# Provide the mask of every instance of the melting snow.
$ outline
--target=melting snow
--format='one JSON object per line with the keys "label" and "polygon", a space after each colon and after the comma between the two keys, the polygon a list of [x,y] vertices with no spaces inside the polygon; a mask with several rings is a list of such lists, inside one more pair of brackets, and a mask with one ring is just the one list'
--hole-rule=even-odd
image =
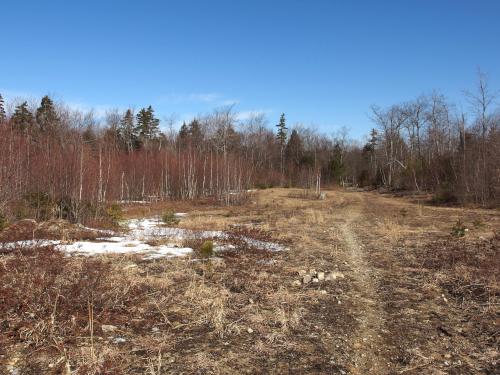
{"label": "melting snow", "polygon": [[[45,240],[20,241],[0,244],[0,248],[7,249],[13,249],[17,247],[45,246],[53,245],[59,250],[71,254],[77,254],[90,256],[100,254],[145,254],[144,259],[154,259],[179,256],[184,256],[192,252],[192,248],[178,247],[172,244],[158,245],[149,244],[152,240],[165,239],[173,241],[195,238],[204,238],[227,239],[229,235],[222,231],[197,231],[179,228],[166,227],[156,218],[148,218],[146,219],[132,219],[123,224],[130,230],[122,236],[118,233],[107,231],[100,231],[101,233],[112,236],[99,238],[98,241],[79,241],[69,244],[61,243],[61,241]],[[274,251],[286,250],[281,245],[271,242],[257,240],[243,236],[242,240],[248,244],[258,248]],[[214,250],[218,251],[235,248],[233,244],[217,245]],[[185,216],[186,214],[180,212],[177,216]]]}

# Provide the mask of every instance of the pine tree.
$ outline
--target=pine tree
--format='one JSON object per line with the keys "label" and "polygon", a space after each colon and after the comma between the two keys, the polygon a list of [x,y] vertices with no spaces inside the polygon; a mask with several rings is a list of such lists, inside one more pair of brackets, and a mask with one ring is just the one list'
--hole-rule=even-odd
{"label": "pine tree", "polygon": [[280,158],[281,172],[283,176],[284,170],[284,149],[286,142],[287,136],[287,132],[285,132],[289,129],[286,127],[285,115],[283,112],[280,117],[279,123],[275,126],[278,128],[277,134],[277,138],[280,145]]}
{"label": "pine tree", "polygon": [[36,121],[41,131],[44,132],[55,129],[59,123],[59,119],[57,114],[52,100],[48,96],[44,96],[41,101],[40,107],[36,110]]}
{"label": "pine tree", "polygon": [[6,119],[6,114],[4,106],[4,100],[1,94],[0,95],[0,124],[3,123]]}
{"label": "pine tree", "polygon": [[26,101],[21,104],[17,106],[11,120],[14,127],[23,132],[32,129],[34,122],[33,114],[29,111],[27,102]]}
{"label": "pine tree", "polygon": [[126,148],[128,152],[131,152],[137,144],[137,135],[134,122],[134,115],[132,110],[128,109],[120,121],[118,132],[120,140],[122,141]]}

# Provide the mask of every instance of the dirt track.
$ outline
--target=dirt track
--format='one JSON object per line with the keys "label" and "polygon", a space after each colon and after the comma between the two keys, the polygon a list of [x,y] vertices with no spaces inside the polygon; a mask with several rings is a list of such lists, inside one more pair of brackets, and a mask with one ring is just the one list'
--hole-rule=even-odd
{"label": "dirt track", "polygon": [[[281,191],[273,202],[286,213],[290,208],[295,214],[288,222],[296,223],[294,218],[300,217],[301,230],[278,222],[276,226],[283,229],[301,245],[290,256],[290,263],[302,263],[304,268],[328,269],[337,267],[345,273],[347,279],[337,287],[325,286],[331,299],[319,299],[319,305],[341,303],[334,313],[342,315],[331,321],[326,320],[320,330],[345,344],[329,351],[337,367],[331,368],[331,373],[346,372],[355,374],[426,373],[486,374],[494,373],[498,356],[495,345],[498,341],[495,317],[498,312],[494,291],[488,305],[477,306],[471,299],[469,306],[459,302],[460,296],[450,296],[452,289],[443,288],[450,279],[458,282],[458,289],[472,280],[457,272],[464,272],[465,264],[447,268],[438,263],[434,268],[426,265],[428,252],[433,254],[441,252],[444,259],[454,257],[453,251],[461,248],[480,253],[485,242],[491,245],[489,256],[498,255],[498,240],[493,231],[498,228],[499,216],[496,211],[430,207],[406,199],[387,197],[374,193],[337,191],[330,193],[326,202],[291,203],[285,192]],[[456,239],[449,232],[459,218],[472,228],[465,238]],[[469,322],[482,320],[480,326],[490,326],[490,332],[481,332]],[[473,228],[471,222],[486,223],[479,228]],[[470,268],[467,272],[489,272]],[[451,242],[451,250],[441,247]],[[340,356],[338,350],[346,350]]]}

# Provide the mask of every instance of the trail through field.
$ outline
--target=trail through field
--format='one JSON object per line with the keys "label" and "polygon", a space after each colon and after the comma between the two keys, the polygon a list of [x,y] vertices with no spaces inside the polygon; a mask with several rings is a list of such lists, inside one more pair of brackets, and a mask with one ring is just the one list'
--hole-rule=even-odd
{"label": "trail through field", "polygon": [[364,250],[365,246],[359,239],[357,233],[359,229],[357,222],[367,220],[363,216],[365,202],[363,196],[356,196],[352,203],[345,209],[341,210],[340,216],[344,219],[336,223],[335,228],[339,232],[346,259],[351,269],[350,276],[353,281],[353,303],[356,308],[355,315],[359,325],[357,330],[351,338],[351,345],[354,350],[351,358],[354,365],[353,373],[365,374],[370,373],[383,373],[387,371],[386,362],[380,350],[383,344],[381,336],[385,319],[384,312],[382,308],[373,282],[377,278],[376,271],[372,269],[366,260]]}

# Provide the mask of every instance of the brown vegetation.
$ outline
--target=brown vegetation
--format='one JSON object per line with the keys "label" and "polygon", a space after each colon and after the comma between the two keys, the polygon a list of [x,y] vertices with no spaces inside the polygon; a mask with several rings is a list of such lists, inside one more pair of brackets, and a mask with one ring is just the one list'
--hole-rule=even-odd
{"label": "brown vegetation", "polygon": [[[18,250],[0,255],[0,367],[20,370],[22,374],[173,373],[283,373],[312,374],[335,373],[357,374],[422,373],[493,374],[498,364],[498,240],[499,215],[496,211],[431,207],[414,204],[409,199],[383,197],[374,193],[329,191],[325,201],[289,197],[290,193],[300,194],[300,190],[270,189],[257,193],[255,201],[229,213],[227,208],[194,209],[204,227],[215,214],[218,227],[229,229],[236,223],[232,242],[244,235],[260,239],[281,238],[287,241],[288,252],[272,252],[252,249],[236,241],[240,249],[220,252],[214,260],[194,261],[188,257],[147,261],[135,256],[66,257],[50,248]],[[300,270],[333,271],[346,276],[332,281],[297,285]],[[455,237],[451,232],[459,218],[468,230],[463,237]]]}

